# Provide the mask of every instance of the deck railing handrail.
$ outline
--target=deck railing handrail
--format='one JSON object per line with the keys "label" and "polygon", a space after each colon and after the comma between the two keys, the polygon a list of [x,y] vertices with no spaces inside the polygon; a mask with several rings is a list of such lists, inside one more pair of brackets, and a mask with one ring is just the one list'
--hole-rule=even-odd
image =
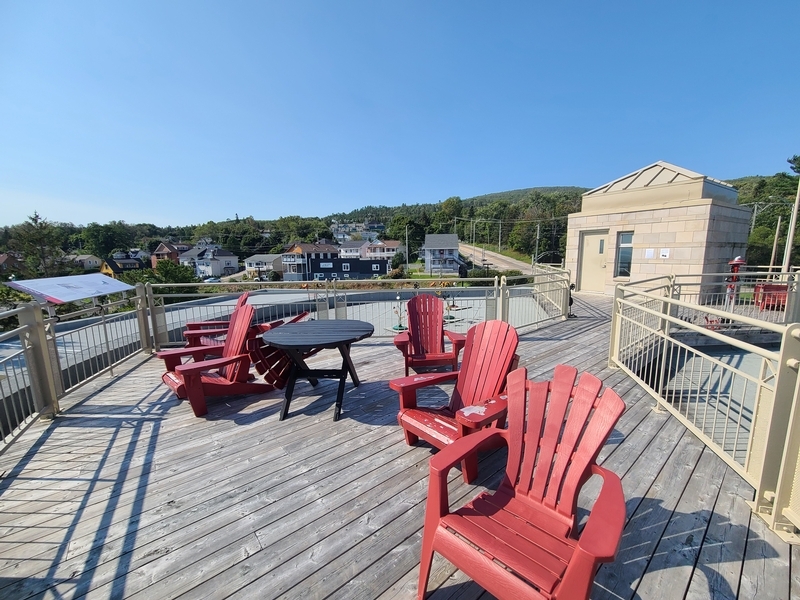
{"label": "deck railing handrail", "polygon": [[[658,404],[676,417],[757,489],[752,509],[764,518],[772,529],[792,543],[800,543],[800,496],[792,491],[800,488],[800,340],[800,324],[772,322],[737,312],[756,304],[754,296],[737,303],[745,285],[753,289],[755,281],[733,281],[729,274],[705,274],[701,276],[674,276],[672,285],[658,293],[641,289],[644,281],[617,285],[612,311],[609,365],[623,369],[657,400]],[[794,291],[788,286],[786,296],[768,306],[768,318],[779,312],[782,321],[794,312]],[[716,298],[696,292],[686,293],[686,286],[703,290],[710,278],[720,278],[714,285],[724,285],[727,304],[715,305]],[[778,351],[758,344],[772,342],[779,343]],[[705,320],[705,326],[696,322],[697,316]],[[706,348],[730,348],[712,352]],[[691,277],[705,281],[686,282]]]}

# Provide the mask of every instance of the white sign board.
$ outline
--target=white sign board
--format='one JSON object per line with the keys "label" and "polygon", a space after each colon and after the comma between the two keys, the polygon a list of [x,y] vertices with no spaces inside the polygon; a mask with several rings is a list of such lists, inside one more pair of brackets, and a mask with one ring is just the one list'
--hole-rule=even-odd
{"label": "white sign board", "polygon": [[15,281],[6,283],[9,287],[54,304],[60,304],[115,293],[133,290],[134,287],[104,275],[98,273],[92,274]]}

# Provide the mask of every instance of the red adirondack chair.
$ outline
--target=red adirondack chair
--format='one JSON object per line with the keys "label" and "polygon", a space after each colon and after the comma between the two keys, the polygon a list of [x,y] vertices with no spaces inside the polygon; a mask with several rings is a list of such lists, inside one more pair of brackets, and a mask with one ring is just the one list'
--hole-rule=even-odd
{"label": "red adirondack chair", "polygon": [[[518,338],[515,328],[501,321],[487,321],[476,325],[469,329],[465,341],[464,357],[459,371],[416,375],[390,381],[390,387],[399,392],[400,408],[397,421],[404,430],[406,442],[412,446],[420,437],[438,448],[443,448],[461,437],[490,425],[504,426],[506,413],[506,403],[497,397],[503,390],[507,374],[516,366]],[[436,385],[456,379],[456,385],[448,405],[436,408],[417,407],[417,390],[432,385]],[[470,482],[477,476],[477,454],[463,459],[462,470],[465,481]]]}
{"label": "red adirondack chair", "polygon": [[[453,371],[457,370],[459,353],[465,342],[465,335],[444,330],[443,301],[432,294],[420,294],[410,299],[407,303],[409,329],[395,336],[394,343],[404,356],[405,364],[405,375],[408,376],[410,367],[452,366]],[[451,341],[450,351],[445,350],[445,335]]]}
{"label": "red adirondack chair", "polygon": [[[162,379],[175,393],[181,399],[188,398],[195,416],[204,416],[207,412],[206,397],[250,394],[267,392],[275,389],[273,385],[259,381],[250,381],[249,371],[251,359],[246,347],[254,308],[250,305],[244,305],[233,313],[228,331],[220,358],[204,360],[208,352],[208,347],[186,348],[159,352],[157,356],[164,359],[167,370]],[[191,357],[194,361],[182,364],[181,360],[186,357]]]}
{"label": "red adirondack chair", "polygon": [[[431,459],[429,488],[421,552],[418,598],[424,599],[434,551],[439,553],[500,600],[528,598],[576,600],[588,598],[599,563],[613,561],[617,553],[627,513],[621,483],[614,473],[595,464],[596,458],[625,407],[623,401],[609,388],[600,397],[601,381],[585,372],[575,388],[576,368],[558,365],[552,382],[529,382],[524,367],[508,375],[508,430],[488,429],[459,440]],[[497,447],[508,444],[506,475],[495,493],[483,492],[465,506],[450,513],[446,474],[465,456],[483,448]],[[576,528],[577,498],[581,487],[593,474],[603,478],[603,486],[582,532]]]}
{"label": "red adirondack chair", "polygon": [[[220,346],[224,345],[224,338],[230,325],[230,321],[222,320],[208,320],[210,321],[191,322],[187,322],[183,334],[187,341],[186,347],[209,346]],[[247,302],[249,292],[244,292],[238,299],[234,311],[244,306]]]}

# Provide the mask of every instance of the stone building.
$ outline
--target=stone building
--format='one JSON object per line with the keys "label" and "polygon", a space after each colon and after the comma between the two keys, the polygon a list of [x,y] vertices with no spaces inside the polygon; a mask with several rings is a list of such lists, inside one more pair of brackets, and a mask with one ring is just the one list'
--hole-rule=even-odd
{"label": "stone building", "polygon": [[569,214],[565,267],[570,270],[577,289],[583,291],[613,294],[615,284],[645,279],[671,273],[682,274],[723,273],[728,271],[728,262],[746,251],[750,221],[751,208],[738,205],[738,192],[727,183],[660,161],[583,194],[581,212]]}

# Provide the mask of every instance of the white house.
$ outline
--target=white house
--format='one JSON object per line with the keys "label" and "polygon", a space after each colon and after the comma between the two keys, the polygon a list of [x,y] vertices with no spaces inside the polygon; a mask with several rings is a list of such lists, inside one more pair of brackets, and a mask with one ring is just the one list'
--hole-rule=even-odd
{"label": "white house", "polygon": [[435,274],[458,274],[460,265],[458,248],[459,248],[458,238],[456,234],[426,234],[425,241],[422,248],[425,264],[425,269],[428,273]]}
{"label": "white house", "polygon": [[282,254],[256,254],[245,259],[245,270],[248,277],[257,278],[267,275],[271,271],[282,272]]}
{"label": "white house", "polygon": [[187,251],[179,256],[179,264],[190,266],[195,270],[197,277],[201,278],[225,276],[235,274],[238,270],[238,257],[229,251],[217,248],[204,248],[198,247]]}

